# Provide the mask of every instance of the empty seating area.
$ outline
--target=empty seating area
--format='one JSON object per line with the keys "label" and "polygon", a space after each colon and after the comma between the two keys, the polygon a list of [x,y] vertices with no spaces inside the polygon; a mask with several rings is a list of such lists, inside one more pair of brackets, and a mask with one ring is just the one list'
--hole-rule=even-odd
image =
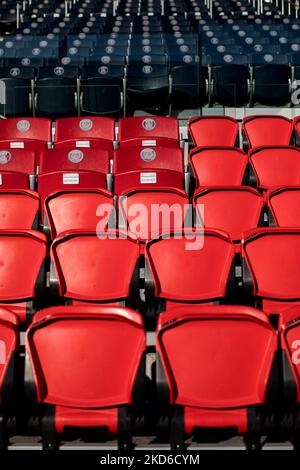
{"label": "empty seating area", "polygon": [[[159,115],[175,114],[184,109],[196,109],[207,107],[299,106],[298,77],[300,68],[299,37],[300,20],[294,11],[293,5],[279,7],[275,1],[263,5],[263,11],[259,12],[246,0],[213,2],[211,8],[202,0],[130,1],[94,0],[87,2],[76,1],[67,7],[56,0],[44,2],[34,0],[21,2],[18,22],[12,20],[16,17],[15,7],[9,10],[7,21],[11,26],[0,39],[0,79],[6,95],[5,103],[1,101],[0,112],[6,116],[36,116],[56,118],[83,115],[94,115],[115,117],[130,116],[141,111]],[[11,2],[2,1],[6,6]]]}
{"label": "empty seating area", "polygon": [[[97,442],[118,439],[118,449],[133,449],[138,436],[154,436],[174,450],[184,450],[187,438],[198,444],[211,437],[225,440],[234,436],[242,436],[247,449],[262,449],[263,435],[270,441],[287,441],[299,449],[299,415],[300,373],[298,358],[298,338],[300,303],[300,215],[300,183],[299,117],[292,120],[279,116],[259,115],[245,118],[242,123],[228,117],[215,116],[191,118],[188,127],[190,141],[182,139],[178,119],[153,116],[122,118],[117,125],[113,118],[91,116],[60,118],[53,122],[46,118],[10,118],[0,120],[0,392],[0,448],[5,449],[19,428],[24,439],[34,435],[41,436],[43,449],[56,450],[64,442],[87,433]],[[149,360],[155,355],[155,366],[149,373]],[[41,424],[33,426],[35,416]]]}
{"label": "empty seating area", "polygon": [[248,450],[262,450],[274,444],[300,450],[300,120],[298,83],[300,75],[300,31],[299,4],[283,1],[211,0],[26,0],[22,2],[0,0],[0,452],[26,443],[50,452],[83,443],[96,449],[131,451],[140,446],[182,452],[214,443],[216,447],[238,442]]}

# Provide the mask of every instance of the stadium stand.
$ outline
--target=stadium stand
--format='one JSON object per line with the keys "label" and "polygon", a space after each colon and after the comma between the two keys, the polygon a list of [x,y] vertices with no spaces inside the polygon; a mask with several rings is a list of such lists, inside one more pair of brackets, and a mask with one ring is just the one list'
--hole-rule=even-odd
{"label": "stadium stand", "polygon": [[0,0],[0,451],[24,445],[56,451],[73,439],[75,448],[93,443],[100,449],[134,450],[135,446],[180,451],[212,441],[215,449],[230,444],[232,436],[248,450],[260,450],[270,443],[300,449],[300,371],[299,367],[300,277],[300,118],[297,82],[300,75],[300,32],[299,5],[275,1],[251,3],[246,0],[126,0],[26,1]]}

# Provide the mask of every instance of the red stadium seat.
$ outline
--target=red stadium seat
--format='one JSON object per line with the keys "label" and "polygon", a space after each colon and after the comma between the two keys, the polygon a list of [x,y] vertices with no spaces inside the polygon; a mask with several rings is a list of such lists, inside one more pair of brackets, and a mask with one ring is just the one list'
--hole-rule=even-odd
{"label": "red stadium seat", "polygon": [[[107,185],[107,174],[109,171],[109,151],[100,149],[85,149],[87,150],[59,148],[43,152],[41,156],[41,168],[38,177],[38,190],[41,197],[42,221],[44,217],[44,204],[46,197],[65,192],[69,194],[65,202],[70,203],[70,194],[73,191],[77,193],[73,201],[76,202],[79,194],[78,190],[87,189],[94,189],[101,188],[104,195]],[[56,204],[53,198],[51,204]],[[105,196],[109,197],[108,192]],[[51,227],[53,232],[54,226]]]}
{"label": "red stadium seat", "polygon": [[41,155],[40,170],[40,174],[58,171],[93,171],[106,174],[110,172],[110,156],[108,150],[98,149],[55,148],[50,150],[44,151]]}
{"label": "red stadium seat", "polygon": [[198,220],[198,224],[202,227],[219,229],[228,233],[233,240],[240,240],[243,232],[249,230],[258,226],[260,222],[264,205],[264,199],[257,190],[249,187],[224,187],[220,188],[209,188],[201,189],[195,193],[193,200]]}
{"label": "red stadium seat", "polygon": [[0,144],[0,170],[1,188],[9,189],[10,188],[22,189],[35,188],[36,160],[36,154],[34,150],[22,149],[9,149],[11,148],[1,149],[1,141]]}
{"label": "red stadium seat", "polygon": [[26,336],[26,351],[29,357],[27,373],[34,378],[35,399],[42,409],[42,441],[44,450],[54,450],[59,448],[59,438],[67,428],[95,428],[100,436],[118,436],[120,449],[132,448],[131,431],[135,407],[143,400],[141,393],[144,383],[144,358],[146,342],[142,318],[138,313],[131,310],[117,307],[89,306],[80,307],[68,306],[60,306],[40,311],[35,316]]}
{"label": "red stadium seat", "polygon": [[127,229],[142,241],[149,240],[156,237],[160,234],[175,229],[182,228],[189,210],[189,200],[185,192],[181,190],[169,188],[146,190],[140,188],[136,190],[132,190],[120,197],[119,202],[119,209],[123,220],[124,226]]}
{"label": "red stadium seat", "polygon": [[248,306],[190,306],[167,311],[159,316],[157,331],[157,367],[158,395],[161,403],[171,404],[173,411],[170,430],[171,446],[173,450],[183,450],[185,438],[202,431],[206,435],[211,431],[223,431],[227,437],[236,434],[246,436],[247,448],[260,448],[260,436],[264,435],[264,409],[277,395],[278,371],[274,366],[278,345],[276,332],[269,323],[267,315]]}
{"label": "red stadium seat", "polygon": [[72,171],[66,171],[62,172],[56,172],[41,174],[38,177],[38,189],[41,201],[41,205],[42,221],[44,216],[44,207],[46,198],[60,192],[60,193],[66,190],[66,192],[77,191],[80,189],[90,189],[101,188],[106,191],[106,177],[104,174],[95,172],[87,171],[76,172]]}
{"label": "red stadium seat", "polygon": [[[95,189],[74,189],[69,191],[65,189],[46,198],[45,202],[44,225],[44,233],[50,233],[51,240],[55,238],[63,232],[73,230],[94,230],[96,233],[97,224],[101,221],[103,228],[107,227],[110,218],[114,207],[114,202],[111,193],[105,190]],[[1,197],[0,199],[0,209],[1,207]]]}
{"label": "red stadium seat", "polygon": [[242,150],[235,148],[218,147],[212,148],[206,148],[205,147],[192,149],[189,155],[189,161],[198,186],[239,186],[246,183],[247,173],[248,157]]}
{"label": "red stadium seat", "polygon": [[19,149],[34,150],[36,153],[36,163],[39,164],[39,156],[40,152],[48,147],[48,143],[52,141],[52,123],[50,119],[42,118],[18,118],[0,119],[0,150],[7,150],[8,148],[15,149]]}
{"label": "red stadium seat", "polygon": [[68,233],[58,238],[53,242],[51,252],[51,281],[53,288],[53,293],[66,300],[71,301],[102,303],[127,302],[133,304],[137,301],[138,287],[139,246],[136,240],[128,237],[125,233],[113,231],[102,233],[93,231],[80,231]]}
{"label": "red stadium seat", "polygon": [[142,171],[150,169],[153,170],[169,170],[178,172],[182,174],[184,173],[184,158],[182,149],[178,148],[158,147],[145,147],[136,146],[132,147],[120,147],[114,154],[114,172],[115,174],[138,170]]}
{"label": "red stadium seat", "polygon": [[56,120],[54,144],[56,148],[60,147],[75,148],[95,148],[107,150],[111,154],[113,150],[113,143],[115,139],[115,119],[104,117],[70,117]]}
{"label": "red stadium seat", "polygon": [[255,116],[250,116],[243,119],[242,129],[250,148],[265,146],[286,146],[290,145],[293,133],[293,122],[289,119],[283,116],[277,115],[257,115]]}
{"label": "red stadium seat", "polygon": [[269,215],[271,218],[272,225],[283,227],[300,227],[300,186],[292,187],[279,188],[268,191],[267,195],[268,207],[270,212]]}
{"label": "red stadium seat", "polygon": [[298,185],[300,182],[300,149],[293,147],[262,147],[250,151],[250,162],[257,181],[257,186],[262,189],[267,189],[273,186],[281,186]]}
{"label": "red stadium seat", "polygon": [[11,405],[12,399],[15,398],[15,374],[16,370],[15,365],[15,361],[16,353],[19,348],[19,326],[18,318],[8,309],[4,308],[0,308],[0,450],[6,450],[8,442],[5,425],[8,417],[6,409],[8,405]]}
{"label": "red stadium seat", "polygon": [[114,193],[117,195],[127,192],[131,190],[140,188],[142,190],[161,188],[177,188],[183,191],[184,187],[184,179],[182,174],[177,171],[163,170],[147,170],[141,171],[133,171],[122,173],[114,174]]}
{"label": "red stadium seat", "polygon": [[300,443],[299,424],[300,382],[300,354],[299,331],[299,326],[300,311],[299,307],[294,307],[287,311],[280,314],[279,319],[279,332],[282,351],[283,371],[284,397],[286,416],[293,416],[294,418],[291,423],[290,436],[292,442],[295,450],[299,450]]}
{"label": "red stadium seat", "polygon": [[10,190],[0,189],[0,230],[6,229],[11,230],[28,230],[32,229],[37,230],[39,225],[39,210],[40,202],[38,194],[29,190]]}
{"label": "red stadium seat", "polygon": [[158,146],[175,147],[179,147],[180,143],[179,124],[178,120],[175,118],[152,116],[144,116],[140,117],[135,117],[123,118],[119,120],[118,139],[121,147],[128,146],[135,146],[137,145],[145,147]]}
{"label": "red stadium seat", "polygon": [[288,309],[295,304],[300,304],[300,229],[286,228],[266,228],[264,229],[258,229],[247,233],[242,241],[243,275],[243,280],[245,295],[252,299],[267,313],[279,313]]}
{"label": "red stadium seat", "polygon": [[194,145],[198,147],[210,147],[227,146],[229,147],[238,146],[239,138],[239,126],[236,120],[228,116],[222,116],[214,115],[212,116],[201,116],[192,118],[189,120],[188,129],[193,141]]}
{"label": "red stadium seat", "polygon": [[235,248],[228,235],[223,232],[208,230],[186,230],[184,235],[180,232],[174,232],[171,236],[148,242],[146,246],[146,300],[157,305],[159,311],[166,310],[174,303],[209,302],[215,302],[231,296],[234,290],[234,284],[230,279],[234,264]]}
{"label": "red stadium seat", "polygon": [[30,319],[41,299],[45,285],[45,264],[47,252],[47,242],[46,238],[43,234],[32,231],[24,231],[0,230],[0,272],[1,276],[0,293],[0,306],[6,306],[19,317],[20,321],[23,322]]}

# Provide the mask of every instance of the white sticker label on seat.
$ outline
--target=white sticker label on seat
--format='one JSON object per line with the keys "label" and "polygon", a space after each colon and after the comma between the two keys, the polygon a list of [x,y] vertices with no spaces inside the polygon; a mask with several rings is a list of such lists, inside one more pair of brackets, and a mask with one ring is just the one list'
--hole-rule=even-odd
{"label": "white sticker label on seat", "polygon": [[10,144],[10,148],[15,149],[24,149],[25,145],[24,142],[11,142]]}
{"label": "white sticker label on seat", "polygon": [[0,174],[0,185],[2,185],[2,174]]}
{"label": "white sticker label on seat", "polygon": [[90,142],[88,141],[76,141],[76,147],[79,148],[90,148]]}
{"label": "white sticker label on seat", "polygon": [[140,183],[143,184],[156,184],[157,182],[157,176],[156,172],[153,172],[149,173],[140,173]]}
{"label": "white sticker label on seat", "polygon": [[143,140],[142,142],[142,146],[156,146],[156,140]]}
{"label": "white sticker label on seat", "polygon": [[67,174],[63,174],[63,183],[64,185],[79,184],[79,174],[77,173],[65,173]]}

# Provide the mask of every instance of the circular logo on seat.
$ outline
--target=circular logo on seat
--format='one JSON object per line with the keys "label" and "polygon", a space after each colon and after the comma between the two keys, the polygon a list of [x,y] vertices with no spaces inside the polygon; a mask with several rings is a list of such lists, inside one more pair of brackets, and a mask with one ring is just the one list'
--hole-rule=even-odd
{"label": "circular logo on seat", "polygon": [[86,37],[86,34],[81,32],[81,34],[80,32],[78,36],[80,40],[83,39],[87,38]]}
{"label": "circular logo on seat", "polygon": [[110,46],[108,46],[105,48],[105,52],[108,54],[113,54],[114,52],[114,47]]}
{"label": "circular logo on seat", "polygon": [[5,43],[5,47],[8,48],[12,48],[14,45],[15,44],[11,41],[9,41]]}
{"label": "circular logo on seat", "polygon": [[296,43],[293,43],[291,46],[291,50],[297,52],[300,50],[300,44]]}
{"label": "circular logo on seat", "polygon": [[150,118],[147,118],[142,121],[142,127],[147,131],[152,131],[156,126],[156,121],[154,119]]}
{"label": "circular logo on seat", "polygon": [[274,59],[273,55],[271,54],[265,54],[264,57],[264,61],[268,63],[272,62]]}
{"label": "circular logo on seat", "polygon": [[106,75],[109,71],[108,67],[104,66],[100,66],[98,69],[98,73],[101,75]]}
{"label": "circular logo on seat", "polygon": [[156,157],[156,153],[154,149],[150,148],[145,148],[140,152],[140,156],[143,161],[148,162],[152,162]]}
{"label": "circular logo on seat", "polygon": [[183,38],[180,38],[176,39],[177,46],[178,45],[183,45],[184,43],[184,39]]}
{"label": "circular logo on seat", "polygon": [[82,119],[79,124],[80,129],[83,131],[88,131],[92,129],[93,125],[93,121],[89,119]]}
{"label": "circular logo on seat", "polygon": [[149,45],[150,45],[150,40],[148,39],[143,39],[142,41],[142,45],[146,46]]}
{"label": "circular logo on seat", "polygon": [[4,151],[0,151],[0,164],[7,164],[11,159],[11,153],[9,151],[3,150]]}
{"label": "circular logo on seat", "polygon": [[83,160],[84,156],[84,155],[82,151],[75,149],[77,150],[73,150],[68,153],[68,158],[70,162],[75,163],[79,163]]}
{"label": "circular logo on seat", "polygon": [[275,30],[271,30],[270,33],[270,34],[272,37],[276,37],[278,34],[279,33]]}
{"label": "circular logo on seat", "polygon": [[181,52],[185,53],[189,51],[189,47],[188,46],[184,44],[185,45],[181,45],[179,49],[180,49]]}
{"label": "circular logo on seat", "polygon": [[76,55],[78,51],[79,50],[75,47],[71,47],[69,50],[70,55]]}
{"label": "circular logo on seat", "polygon": [[233,61],[233,56],[229,54],[225,55],[224,54],[223,60],[224,58],[224,62],[229,63]]}
{"label": "circular logo on seat", "polygon": [[21,132],[25,133],[26,132],[30,129],[30,122],[27,120],[22,120],[18,121],[17,125],[17,129]]}
{"label": "circular logo on seat", "polygon": [[153,70],[152,66],[148,65],[144,66],[143,66],[142,70],[144,74],[151,74]]}
{"label": "circular logo on seat", "polygon": [[76,47],[79,47],[81,45],[81,41],[78,39],[77,39],[73,41],[73,45]]}
{"label": "circular logo on seat", "polygon": [[288,42],[288,38],[286,37],[280,37],[279,39],[279,43],[282,44],[287,44]]}
{"label": "circular logo on seat", "polygon": [[147,54],[151,53],[152,50],[151,46],[143,46],[142,51],[143,49],[143,52]]}
{"label": "circular logo on seat", "polygon": [[150,37],[150,33],[148,32],[143,32],[142,35],[143,38],[149,38]]}
{"label": "circular logo on seat", "polygon": [[115,46],[116,42],[116,40],[114,39],[108,39],[107,44],[110,46]]}
{"label": "circular logo on seat", "polygon": [[183,62],[186,63],[190,63],[194,60],[193,59],[191,55],[184,55],[183,58]]}
{"label": "circular logo on seat", "polygon": [[213,31],[210,31],[210,30],[206,32],[206,36],[209,37],[213,37],[213,33],[214,35]]}
{"label": "circular logo on seat", "polygon": [[71,60],[71,58],[69,57],[64,57],[61,59],[61,63],[64,65],[66,65],[70,64]]}
{"label": "circular logo on seat", "polygon": [[29,66],[31,62],[30,58],[22,58],[21,60],[21,64],[24,66]]}
{"label": "circular logo on seat", "polygon": [[32,49],[32,54],[36,56],[40,54],[40,52],[41,52],[39,48],[36,48]]}
{"label": "circular logo on seat", "polygon": [[20,69],[17,67],[12,68],[10,70],[10,74],[12,77],[16,77],[20,75]]}
{"label": "circular logo on seat", "polygon": [[54,70],[54,74],[58,76],[62,76],[64,73],[64,68],[62,67],[55,67]]}
{"label": "circular logo on seat", "polygon": [[263,46],[260,44],[255,44],[253,48],[255,52],[261,52],[263,50]]}
{"label": "circular logo on seat", "polygon": [[145,63],[151,63],[152,61],[152,57],[148,55],[144,55],[142,58],[142,62]]}
{"label": "circular logo on seat", "polygon": [[51,39],[49,40],[54,39],[54,37],[55,37],[53,33],[48,33],[47,35],[47,39]]}
{"label": "circular logo on seat", "polygon": [[219,44],[219,39],[217,37],[213,37],[210,42],[212,43],[210,44],[215,44],[213,45]]}
{"label": "circular logo on seat", "polygon": [[110,63],[111,59],[109,56],[102,56],[101,59],[100,59],[103,64],[107,64]]}
{"label": "circular logo on seat", "polygon": [[174,33],[174,37],[179,38],[180,38],[182,37],[182,33],[179,31],[175,32]]}
{"label": "circular logo on seat", "polygon": [[252,44],[253,44],[254,40],[252,37],[246,37],[245,39],[245,43],[249,45]]}
{"label": "circular logo on seat", "polygon": [[40,41],[39,46],[43,48],[47,47],[48,46],[48,42],[44,40],[42,41]]}
{"label": "circular logo on seat", "polygon": [[224,45],[221,45],[217,46],[217,50],[219,53],[223,53],[227,50],[226,49]]}
{"label": "circular logo on seat", "polygon": [[245,37],[246,35],[246,31],[242,30],[239,30],[238,32],[238,36],[241,37]]}

